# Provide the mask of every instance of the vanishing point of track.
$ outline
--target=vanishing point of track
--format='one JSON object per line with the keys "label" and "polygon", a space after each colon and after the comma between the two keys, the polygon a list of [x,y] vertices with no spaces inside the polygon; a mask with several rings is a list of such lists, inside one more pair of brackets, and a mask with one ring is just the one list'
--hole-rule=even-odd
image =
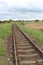
{"label": "vanishing point of track", "polygon": [[35,43],[31,40],[27,34],[20,29],[20,27],[18,27],[15,23],[12,27],[12,36],[13,48],[14,62],[15,64],[13,65],[43,65],[43,53]]}

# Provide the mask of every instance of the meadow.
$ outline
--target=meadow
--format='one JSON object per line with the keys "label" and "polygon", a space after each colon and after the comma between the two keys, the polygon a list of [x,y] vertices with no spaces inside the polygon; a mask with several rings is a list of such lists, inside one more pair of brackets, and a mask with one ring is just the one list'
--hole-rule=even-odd
{"label": "meadow", "polygon": [[43,30],[43,22],[41,21],[37,22],[35,22],[23,23],[28,27],[29,27],[33,29],[36,29]]}

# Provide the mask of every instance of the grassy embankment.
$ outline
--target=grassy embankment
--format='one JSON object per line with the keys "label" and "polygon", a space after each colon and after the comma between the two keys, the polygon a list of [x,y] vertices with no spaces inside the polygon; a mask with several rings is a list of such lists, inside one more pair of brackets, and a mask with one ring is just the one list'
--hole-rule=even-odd
{"label": "grassy embankment", "polygon": [[[37,39],[40,43],[38,44],[43,45],[43,32],[42,31],[29,28],[24,25],[23,26],[23,22],[22,25],[19,21],[18,25],[26,32],[32,36],[32,37]],[[25,22],[24,21],[24,23],[25,23]]]}
{"label": "grassy embankment", "polygon": [[4,44],[5,44],[4,41],[7,36],[11,34],[11,27],[12,23],[1,23],[0,26],[0,56],[3,55],[1,56],[5,55],[5,51]]}

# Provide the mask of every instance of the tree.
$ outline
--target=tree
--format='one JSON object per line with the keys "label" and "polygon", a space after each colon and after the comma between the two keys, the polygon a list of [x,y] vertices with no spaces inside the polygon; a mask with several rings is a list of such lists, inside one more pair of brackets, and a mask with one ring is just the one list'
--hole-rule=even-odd
{"label": "tree", "polygon": [[35,20],[35,22],[39,22],[39,20]]}

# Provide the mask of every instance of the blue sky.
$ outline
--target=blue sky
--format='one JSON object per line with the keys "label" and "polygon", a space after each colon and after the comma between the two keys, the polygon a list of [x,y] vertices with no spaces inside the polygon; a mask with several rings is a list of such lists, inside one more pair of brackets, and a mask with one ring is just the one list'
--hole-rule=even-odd
{"label": "blue sky", "polygon": [[0,20],[9,19],[43,19],[43,0],[0,0]]}

